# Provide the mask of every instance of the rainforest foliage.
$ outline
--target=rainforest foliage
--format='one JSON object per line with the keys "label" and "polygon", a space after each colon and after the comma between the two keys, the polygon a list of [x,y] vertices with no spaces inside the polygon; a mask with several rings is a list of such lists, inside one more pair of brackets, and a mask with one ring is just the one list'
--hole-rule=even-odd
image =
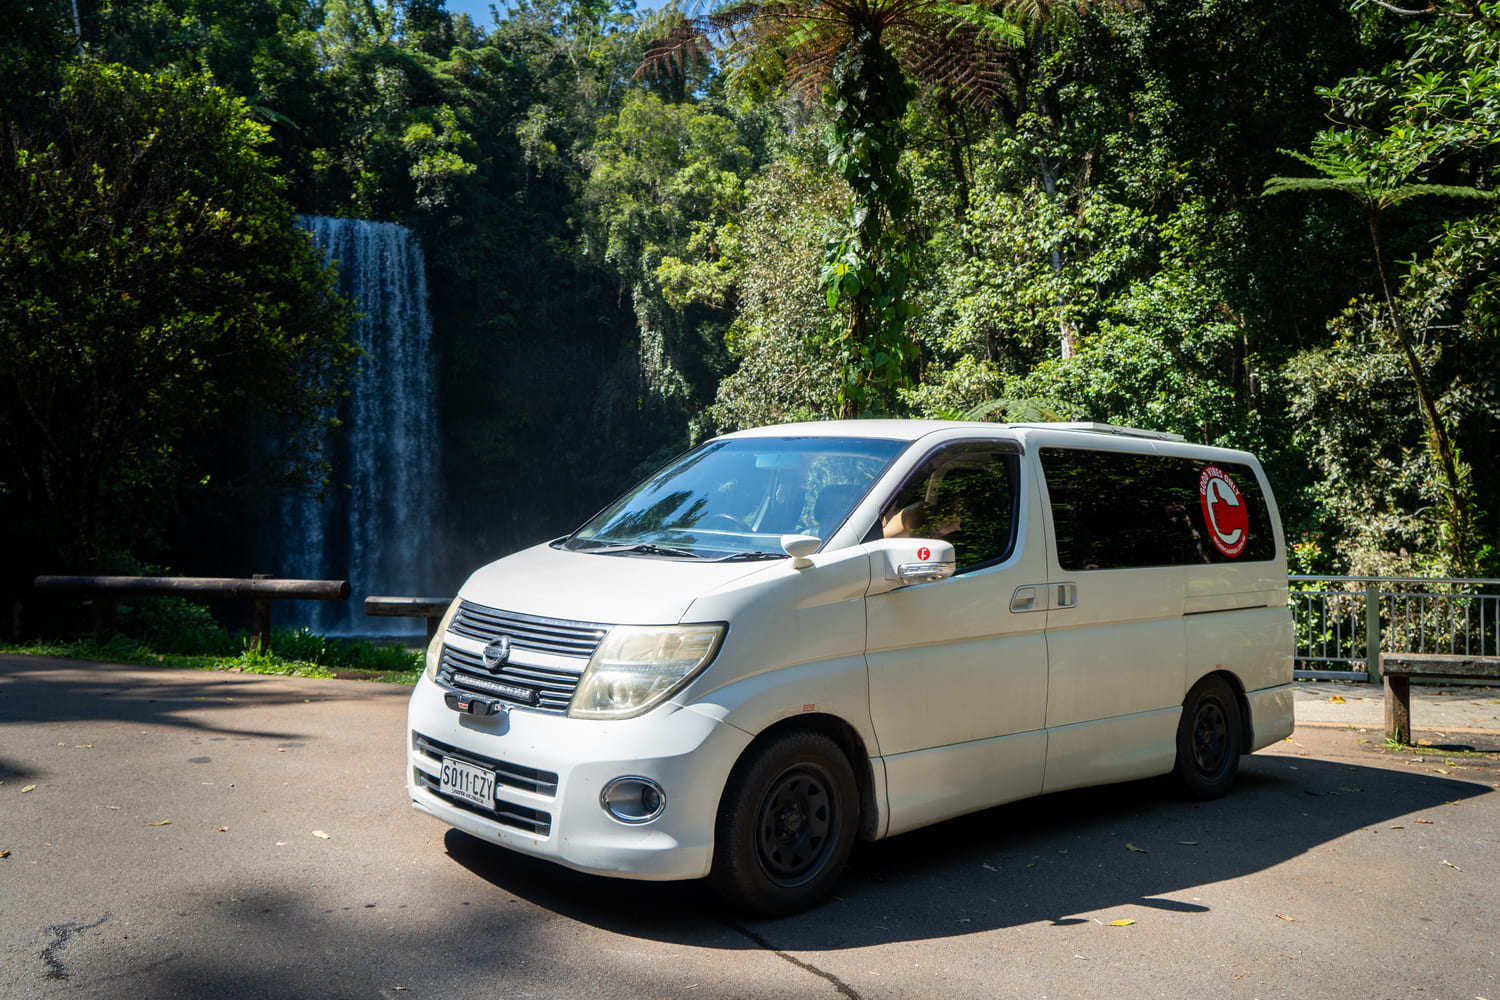
{"label": "rainforest foliage", "polygon": [[[47,495],[98,499],[82,535],[58,540],[102,559],[178,559],[201,549],[171,512],[197,509],[218,441],[302,426],[341,365],[341,311],[286,237],[291,212],[393,220],[414,227],[426,248],[439,346],[449,520],[465,566],[566,530],[655,463],[716,430],[840,414],[1088,419],[1144,427],[1257,452],[1273,475],[1297,571],[1495,575],[1500,524],[1500,199],[1500,1],[1311,0],[1279,5],[1240,0],[1007,0],[977,4],[935,0],[742,0],[700,10],[639,10],[628,0],[511,0],[482,25],[431,0],[15,0],[0,43],[0,248],[0,502],[11,514]],[[162,366],[151,401],[108,395],[126,450],[88,437],[113,337]],[[57,425],[99,450],[96,482],[46,458],[38,428]],[[213,304],[200,278],[210,268],[226,276]],[[138,200],[128,221],[112,205]],[[269,474],[234,472],[270,488]]]}

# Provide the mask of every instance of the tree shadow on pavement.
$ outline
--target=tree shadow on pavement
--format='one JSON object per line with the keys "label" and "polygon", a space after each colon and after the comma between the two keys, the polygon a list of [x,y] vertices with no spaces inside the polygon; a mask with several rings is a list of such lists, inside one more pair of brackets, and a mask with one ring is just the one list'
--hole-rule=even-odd
{"label": "tree shadow on pavement", "polygon": [[0,657],[0,724],[114,721],[186,727],[197,730],[281,739],[296,738],[295,732],[258,730],[225,720],[222,726],[209,719],[217,710],[234,711],[304,703],[312,693],[317,700],[409,697],[409,688],[353,682],[297,679],[295,685],[277,676],[228,673],[181,668],[107,664],[50,657],[10,655]]}
{"label": "tree shadow on pavement", "polygon": [[1246,758],[1234,793],[1211,802],[1185,802],[1165,779],[1077,790],[1020,801],[879,842],[858,844],[832,900],[807,913],[777,921],[750,920],[722,907],[701,883],[649,883],[588,876],[514,854],[453,830],[445,838],[451,857],[470,871],[505,890],[570,918],[621,934],[705,946],[704,915],[711,914],[745,934],[723,940],[731,947],[763,947],[758,930],[795,942],[799,953],[964,935],[1045,920],[1060,925],[1085,922],[1080,915],[1128,905],[1188,914],[1208,912],[1208,906],[1178,898],[1201,886],[1262,872],[1355,831],[1489,792],[1491,787],[1467,781],[1322,759],[1260,755]]}

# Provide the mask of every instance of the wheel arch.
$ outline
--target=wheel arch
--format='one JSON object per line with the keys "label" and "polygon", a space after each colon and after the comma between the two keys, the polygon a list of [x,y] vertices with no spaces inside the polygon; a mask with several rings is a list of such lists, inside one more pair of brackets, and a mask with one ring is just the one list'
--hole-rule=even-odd
{"label": "wheel arch", "polygon": [[[1227,683],[1236,700],[1242,733],[1247,734],[1253,732],[1251,709],[1245,687],[1238,675],[1229,669],[1220,668],[1205,673],[1199,677],[1184,695],[1183,703],[1185,707],[1193,691],[1208,678],[1218,678]],[[1241,757],[1248,754],[1249,739],[1245,739],[1239,749]]]}
{"label": "wheel arch", "polygon": [[[862,840],[876,840],[879,827],[880,803],[875,774],[865,742],[854,727],[840,717],[825,713],[808,713],[784,718],[763,729],[741,751],[725,780],[726,788],[731,783],[736,773],[752,759],[762,746],[790,732],[804,731],[820,733],[834,742],[847,758],[858,789],[858,805],[859,813],[855,836]],[[718,809],[724,809],[722,792]]]}

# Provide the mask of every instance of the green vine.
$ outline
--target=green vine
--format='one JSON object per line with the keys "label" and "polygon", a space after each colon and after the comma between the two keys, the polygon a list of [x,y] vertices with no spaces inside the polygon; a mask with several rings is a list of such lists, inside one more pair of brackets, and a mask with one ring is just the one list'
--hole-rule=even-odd
{"label": "green vine", "polygon": [[877,416],[895,412],[898,389],[910,386],[919,350],[906,328],[916,309],[908,297],[911,256],[893,229],[912,207],[913,185],[900,166],[900,122],[916,91],[873,30],[861,27],[841,50],[834,68],[830,99],[834,117],[828,129],[829,162],[850,185],[854,198],[844,237],[828,241],[819,283],[831,311],[847,310],[847,320],[837,338],[843,372],[839,398],[844,416]]}

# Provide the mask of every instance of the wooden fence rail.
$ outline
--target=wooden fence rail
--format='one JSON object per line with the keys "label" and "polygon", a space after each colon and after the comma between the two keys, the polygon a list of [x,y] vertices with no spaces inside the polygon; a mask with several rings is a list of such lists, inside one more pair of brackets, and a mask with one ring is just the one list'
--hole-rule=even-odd
{"label": "wooden fence rail", "polygon": [[103,642],[115,632],[115,606],[118,598],[133,596],[174,596],[197,600],[220,599],[249,599],[253,602],[250,631],[260,651],[269,650],[271,631],[271,603],[276,600],[347,600],[351,594],[348,580],[313,580],[283,579],[258,575],[248,578],[94,576],[38,576],[33,585],[37,591],[88,595],[94,602],[96,640]]}
{"label": "wooden fence rail", "polygon": [[426,636],[429,644],[435,635],[440,621],[452,602],[452,598],[433,598],[370,596],[364,600],[364,612],[367,616],[386,617],[424,618],[426,622]]}

